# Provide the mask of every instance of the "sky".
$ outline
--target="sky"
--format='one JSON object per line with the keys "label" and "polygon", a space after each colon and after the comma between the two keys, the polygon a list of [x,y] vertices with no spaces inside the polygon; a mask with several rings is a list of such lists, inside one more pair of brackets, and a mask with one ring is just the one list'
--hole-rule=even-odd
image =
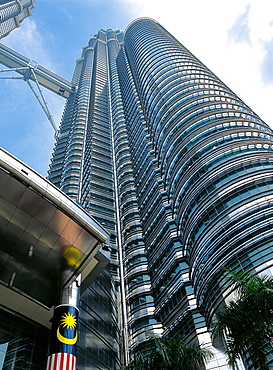
{"label": "sky", "polygon": [[[23,21],[20,27],[1,40],[1,42],[64,78],[71,80],[76,60],[81,56],[82,47],[87,45],[89,38],[100,29],[124,30],[133,19],[140,17],[149,17],[158,21],[211,70],[266,122],[273,128],[273,0],[231,0],[227,2],[222,0],[73,0],[36,0],[32,15]],[[54,131],[26,82],[20,80],[0,79],[0,146],[8,151],[46,177],[54,142]],[[65,102],[64,99],[50,92],[43,90],[51,113],[56,123],[59,124]],[[8,76],[8,72],[1,72],[0,76]],[[5,67],[0,65],[0,69]]]}

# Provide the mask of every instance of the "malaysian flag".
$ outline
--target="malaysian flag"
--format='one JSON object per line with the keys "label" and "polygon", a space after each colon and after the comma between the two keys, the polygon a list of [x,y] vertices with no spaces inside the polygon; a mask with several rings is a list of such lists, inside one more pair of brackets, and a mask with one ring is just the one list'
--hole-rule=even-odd
{"label": "malaysian flag", "polygon": [[74,355],[67,353],[57,353],[50,355],[48,358],[47,366],[46,370],[76,370],[76,358]]}
{"label": "malaysian flag", "polygon": [[50,350],[47,365],[47,370],[76,370],[76,345],[78,338],[78,310],[75,306],[65,305],[60,305],[55,308],[54,313],[52,326]]}

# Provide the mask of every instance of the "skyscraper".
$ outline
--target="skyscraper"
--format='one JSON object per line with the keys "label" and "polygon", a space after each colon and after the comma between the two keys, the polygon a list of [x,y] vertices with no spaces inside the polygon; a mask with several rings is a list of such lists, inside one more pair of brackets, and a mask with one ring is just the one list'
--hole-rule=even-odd
{"label": "skyscraper", "polygon": [[[152,19],[142,18],[132,22],[125,31],[101,30],[91,38],[76,66],[72,82],[76,89],[67,102],[58,134],[48,179],[80,204],[109,231],[111,238],[111,262],[108,270],[104,270],[105,293],[112,286],[114,309],[119,311],[118,320],[123,336],[123,350],[140,350],[151,335],[176,336],[185,335],[188,340],[196,338],[201,342],[210,343],[208,329],[214,314],[230,293],[222,267],[229,267],[235,270],[249,270],[255,273],[272,273],[272,242],[273,154],[272,131],[243,101],[159,24]],[[93,302],[87,295],[82,301],[83,308],[89,298],[88,312],[94,328],[99,317],[93,314]],[[211,369],[225,368],[217,347],[215,361],[207,366]],[[109,317],[111,305],[104,305],[100,312],[104,318]],[[110,330],[104,344],[110,348],[111,336],[114,332]],[[104,299],[97,297],[102,307]]]}
{"label": "skyscraper", "polygon": [[20,23],[27,17],[31,15],[31,10],[34,6],[35,0],[0,0],[0,38],[7,36],[14,28],[20,27]]}

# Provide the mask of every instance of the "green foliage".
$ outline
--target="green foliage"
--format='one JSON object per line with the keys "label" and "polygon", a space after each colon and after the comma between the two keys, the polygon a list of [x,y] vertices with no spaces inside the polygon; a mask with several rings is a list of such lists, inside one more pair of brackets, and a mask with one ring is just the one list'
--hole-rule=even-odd
{"label": "green foliage", "polygon": [[184,338],[161,338],[155,337],[146,342],[149,349],[148,353],[144,354],[135,354],[132,358],[130,364],[123,370],[150,370],[148,369],[157,370],[197,370],[206,362],[213,357],[212,352],[206,349],[201,349],[200,346],[193,346],[185,343]]}
{"label": "green foliage", "polygon": [[219,335],[226,338],[227,346],[227,353],[229,360],[229,365],[234,368],[236,361],[242,353],[248,352],[255,369],[266,370],[268,369],[266,353],[272,350],[271,334],[273,327],[273,278],[268,276],[261,277],[247,273],[237,273],[227,270],[230,276],[229,278],[235,289],[236,295],[236,300],[231,302],[216,314],[216,322],[213,327],[213,336]]}

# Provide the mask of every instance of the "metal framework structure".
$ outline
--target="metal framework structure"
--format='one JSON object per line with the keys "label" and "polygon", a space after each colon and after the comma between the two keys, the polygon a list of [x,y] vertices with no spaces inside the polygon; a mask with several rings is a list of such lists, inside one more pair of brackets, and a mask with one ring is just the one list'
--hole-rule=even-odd
{"label": "metal framework structure", "polygon": [[75,89],[70,82],[64,79],[43,67],[34,61],[27,58],[4,45],[0,43],[0,63],[9,68],[4,69],[0,69],[0,72],[16,72],[22,76],[0,76],[0,79],[20,79],[26,81],[41,106],[55,132],[57,128],[41,88],[42,86],[53,92],[67,99]]}

